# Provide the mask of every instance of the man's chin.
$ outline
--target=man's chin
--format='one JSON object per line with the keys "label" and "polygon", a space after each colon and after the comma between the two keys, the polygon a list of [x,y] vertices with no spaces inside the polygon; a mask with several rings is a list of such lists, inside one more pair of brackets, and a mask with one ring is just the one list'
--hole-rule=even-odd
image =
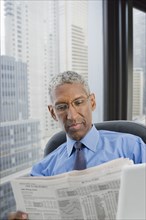
{"label": "man's chin", "polygon": [[69,131],[67,132],[69,133],[67,133],[70,138],[76,140],[80,140],[86,135],[86,131],[80,130],[82,129],[78,130],[73,130],[73,129]]}

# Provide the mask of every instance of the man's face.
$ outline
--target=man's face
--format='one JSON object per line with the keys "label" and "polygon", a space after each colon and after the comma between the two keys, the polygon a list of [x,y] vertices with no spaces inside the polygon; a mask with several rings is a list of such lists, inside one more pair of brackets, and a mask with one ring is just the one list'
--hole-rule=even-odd
{"label": "man's face", "polygon": [[92,112],[95,108],[96,104],[95,102],[95,98],[94,94],[87,94],[87,93],[82,85],[78,83],[73,83],[75,84],[65,84],[57,87],[55,91],[53,93],[53,104],[48,106],[48,108],[53,118],[60,123],[61,127],[63,128],[70,138],[77,140],[79,140],[83,138],[90,129],[92,125]]}

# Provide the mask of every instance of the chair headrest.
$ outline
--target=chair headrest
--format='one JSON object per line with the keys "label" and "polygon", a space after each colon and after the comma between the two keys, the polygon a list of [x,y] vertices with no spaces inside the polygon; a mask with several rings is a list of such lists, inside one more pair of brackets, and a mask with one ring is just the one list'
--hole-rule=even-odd
{"label": "chair headrest", "polygon": [[[122,120],[116,120],[114,121],[106,121],[94,124],[97,130],[107,130],[119,132],[126,133],[128,133],[141,137],[144,142],[146,143],[146,126],[143,125],[132,121]],[[44,151],[44,156],[46,156],[51,152],[57,148],[59,146],[65,142],[66,142],[66,135],[64,131],[61,131],[52,136],[46,145]]]}

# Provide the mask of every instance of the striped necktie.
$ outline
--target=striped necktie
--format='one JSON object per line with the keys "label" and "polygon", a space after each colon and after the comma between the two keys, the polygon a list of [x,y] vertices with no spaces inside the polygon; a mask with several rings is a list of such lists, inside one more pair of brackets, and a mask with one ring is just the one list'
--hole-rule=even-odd
{"label": "striped necktie", "polygon": [[75,150],[76,148],[75,155],[76,156],[75,159],[74,168],[72,169],[77,170],[81,170],[86,169],[86,162],[83,149],[83,144],[80,142],[76,142],[74,146]]}

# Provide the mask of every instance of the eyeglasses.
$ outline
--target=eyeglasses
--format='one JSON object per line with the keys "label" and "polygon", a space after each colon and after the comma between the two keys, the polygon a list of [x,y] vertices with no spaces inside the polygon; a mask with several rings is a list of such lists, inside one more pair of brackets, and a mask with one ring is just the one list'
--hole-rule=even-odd
{"label": "eyeglasses", "polygon": [[59,103],[54,106],[57,113],[60,114],[64,113],[69,109],[69,105],[71,104],[74,108],[78,111],[83,107],[84,107],[88,100],[90,96],[91,95],[87,96],[85,99],[85,97],[76,99],[71,102],[70,103],[70,104],[67,103]]}

